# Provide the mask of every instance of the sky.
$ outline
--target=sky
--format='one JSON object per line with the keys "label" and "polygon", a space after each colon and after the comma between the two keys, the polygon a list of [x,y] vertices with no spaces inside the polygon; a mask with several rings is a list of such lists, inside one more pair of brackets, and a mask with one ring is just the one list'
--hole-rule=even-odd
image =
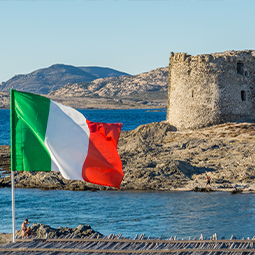
{"label": "sky", "polygon": [[64,64],[76,66],[93,66],[108,67],[134,75],[169,65],[170,52],[185,52],[192,55],[203,54],[233,50],[255,49],[255,14],[255,0],[131,0],[41,0],[27,1],[18,0],[14,1],[0,0],[0,83],[9,79],[18,74],[26,74],[42,68],[46,68],[54,64]]}

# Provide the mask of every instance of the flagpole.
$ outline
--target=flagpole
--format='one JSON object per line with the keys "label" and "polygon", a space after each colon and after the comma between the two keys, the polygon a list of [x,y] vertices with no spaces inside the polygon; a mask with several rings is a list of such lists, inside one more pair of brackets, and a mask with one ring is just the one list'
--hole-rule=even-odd
{"label": "flagpole", "polygon": [[15,186],[14,173],[14,171],[11,171],[12,187],[12,215],[13,231],[13,243],[17,242],[16,241],[15,238],[15,194],[14,190]]}
{"label": "flagpole", "polygon": [[13,114],[14,100],[14,91],[12,88],[10,91],[10,122],[11,140],[11,173],[12,199],[12,214],[13,232],[13,243],[15,243],[16,242],[15,237],[15,190],[14,170],[14,163],[13,158],[15,146],[14,147],[15,140],[13,136],[14,136],[13,127],[14,129],[14,118]]}

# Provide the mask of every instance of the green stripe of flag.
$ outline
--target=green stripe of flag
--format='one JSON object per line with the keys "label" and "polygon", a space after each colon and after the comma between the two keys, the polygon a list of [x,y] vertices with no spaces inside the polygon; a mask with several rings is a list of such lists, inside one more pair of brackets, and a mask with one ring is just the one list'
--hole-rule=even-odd
{"label": "green stripe of flag", "polygon": [[12,171],[51,171],[51,159],[48,151],[44,143],[50,106],[50,99],[37,95],[29,93],[11,90],[11,132],[12,160]]}

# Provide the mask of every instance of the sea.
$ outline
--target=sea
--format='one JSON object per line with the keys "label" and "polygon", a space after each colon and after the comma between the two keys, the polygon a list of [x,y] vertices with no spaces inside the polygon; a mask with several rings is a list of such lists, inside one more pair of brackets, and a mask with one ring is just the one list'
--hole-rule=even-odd
{"label": "sea", "polygon": [[[142,109],[108,110],[86,109],[78,110],[78,111],[82,113],[88,120],[97,122],[114,123],[123,123],[122,129],[123,131],[132,130],[136,128],[141,125],[166,120],[166,115],[167,109]],[[6,109],[0,109],[0,145],[10,145],[10,110]]]}
{"label": "sea", "polygon": [[[203,237],[210,238],[216,233],[218,237],[228,239],[233,236],[240,239],[255,236],[254,226],[255,220],[255,194],[237,194],[233,195],[228,192],[213,192],[209,193],[191,192],[136,191],[123,191],[119,190],[103,191],[82,191],[52,190],[48,191],[37,189],[15,189],[15,215],[16,229],[20,229],[21,224],[25,218],[29,219],[31,226],[34,222],[48,225],[54,228],[63,227],[76,227],[80,224],[88,224],[95,230],[104,235],[121,234],[125,237],[133,238],[137,235],[145,234],[146,237],[166,239],[172,237],[185,240]],[[113,123],[123,122],[123,130],[132,130],[143,124],[162,121],[166,119],[166,109],[133,109],[131,110],[80,110],[89,120],[93,121]],[[12,233],[12,197],[10,188],[1,188],[0,193],[0,233]],[[9,110],[0,110],[0,145],[10,144]]]}

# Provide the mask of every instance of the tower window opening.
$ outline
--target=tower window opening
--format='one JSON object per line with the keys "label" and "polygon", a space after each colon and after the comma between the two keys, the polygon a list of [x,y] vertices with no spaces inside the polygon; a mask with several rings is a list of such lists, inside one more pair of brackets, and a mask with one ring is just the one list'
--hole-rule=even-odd
{"label": "tower window opening", "polygon": [[237,74],[244,75],[244,64],[242,62],[238,62],[237,65]]}
{"label": "tower window opening", "polygon": [[243,89],[241,92],[241,97],[242,101],[246,101],[246,93]]}
{"label": "tower window opening", "polygon": [[194,90],[192,90],[192,99],[194,96]]}

